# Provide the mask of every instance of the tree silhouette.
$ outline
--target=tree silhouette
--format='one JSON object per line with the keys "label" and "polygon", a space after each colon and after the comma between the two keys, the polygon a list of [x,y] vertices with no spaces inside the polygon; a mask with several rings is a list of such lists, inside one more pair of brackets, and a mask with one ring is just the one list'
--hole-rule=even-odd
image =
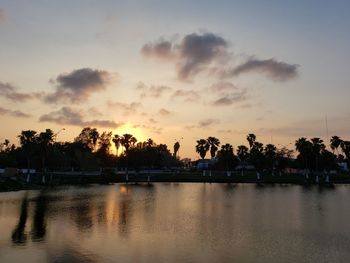
{"label": "tree silhouette", "polygon": [[301,159],[302,164],[304,169],[309,169],[309,159],[311,158],[312,150],[312,143],[305,138],[303,136],[295,141],[295,145],[296,149],[299,153],[298,158]]}
{"label": "tree silhouette", "polygon": [[195,148],[196,148],[196,152],[199,153],[200,157],[203,159],[205,158],[206,154],[210,147],[210,146],[207,140],[203,139],[199,139],[198,141],[197,139],[197,144]]}
{"label": "tree silhouette", "polygon": [[126,153],[128,152],[130,147],[136,145],[134,144],[138,141],[137,140],[133,135],[129,134],[125,134],[121,136],[120,141],[121,144],[124,148]]}
{"label": "tree silhouette", "polygon": [[219,139],[218,139],[214,137],[208,137],[207,141],[210,147],[211,160],[212,159],[214,158],[220,144],[220,143]]}
{"label": "tree silhouette", "polygon": [[25,153],[27,161],[27,169],[28,177],[30,173],[31,159],[32,155],[34,151],[34,147],[36,142],[36,136],[37,132],[33,130],[25,130],[24,132],[23,130],[19,136],[20,144]]}
{"label": "tree silhouette", "polygon": [[218,155],[218,160],[219,166],[224,166],[226,170],[227,171],[232,168],[236,166],[237,162],[236,163],[236,158],[233,151],[233,147],[231,144],[227,143],[223,145],[222,145],[220,150],[218,152],[217,157]]}
{"label": "tree silhouette", "polygon": [[115,146],[116,150],[116,156],[118,156],[118,152],[121,145],[121,136],[120,136],[117,134],[115,134],[112,139],[113,142]]}
{"label": "tree silhouette", "polygon": [[338,151],[337,152],[337,155],[339,155],[338,149],[340,146],[342,142],[341,138],[337,136],[332,136],[330,140],[330,146],[334,154],[334,150]]}
{"label": "tree silhouette", "polygon": [[180,144],[179,141],[176,141],[174,144],[173,148],[174,150],[173,156],[176,157],[178,152],[180,148]]}
{"label": "tree silhouette", "polygon": [[250,148],[251,150],[256,140],[256,135],[254,134],[248,134],[247,136],[247,140],[249,144]]}
{"label": "tree silhouette", "polygon": [[273,173],[275,166],[277,150],[276,146],[272,144],[267,144],[264,149],[264,152],[266,159],[268,167],[268,169],[271,169],[272,173]]}
{"label": "tree silhouette", "polygon": [[48,154],[49,148],[49,147],[53,145],[54,139],[54,134],[52,130],[50,129],[46,129],[45,132],[41,132],[37,137],[37,141],[39,145],[39,152],[41,156],[42,166],[43,172],[46,172],[46,159]]}

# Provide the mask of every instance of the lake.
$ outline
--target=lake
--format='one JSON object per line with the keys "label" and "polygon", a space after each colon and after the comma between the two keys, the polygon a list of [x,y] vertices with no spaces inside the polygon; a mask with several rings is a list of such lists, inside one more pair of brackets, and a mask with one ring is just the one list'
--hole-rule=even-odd
{"label": "lake", "polygon": [[150,185],[135,185],[131,184],[99,185],[80,187],[69,186],[52,190],[8,192],[0,194],[0,262],[24,262],[28,263],[53,262],[175,262],[335,262],[350,262],[350,185],[338,185],[334,188],[305,187],[293,185],[258,186],[254,184],[239,184],[235,185],[191,183],[169,184],[157,183]]}

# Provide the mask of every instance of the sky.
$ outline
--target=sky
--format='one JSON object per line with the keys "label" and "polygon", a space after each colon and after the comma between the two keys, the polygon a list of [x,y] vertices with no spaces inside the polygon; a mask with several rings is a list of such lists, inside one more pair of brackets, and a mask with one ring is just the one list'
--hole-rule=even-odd
{"label": "sky", "polygon": [[32,129],[38,131],[50,128],[57,133],[57,141],[73,140],[85,126],[96,127],[100,131],[112,131],[116,134],[131,133],[141,141],[151,138],[157,143],[166,143],[170,149],[176,140],[180,140],[181,146],[179,153],[181,157],[197,158],[195,151],[196,140],[213,136],[219,138],[222,144],[229,143],[236,147],[241,144],[247,144],[246,137],[247,133],[256,133],[258,141],[292,148],[295,140],[300,137],[320,137],[327,141],[327,136],[337,135],[345,139],[350,139],[350,109],[348,101],[350,97],[350,55],[348,51],[350,40],[350,1],[257,1],[127,0],[123,1],[91,0],[58,1],[40,0],[0,0],[0,140],[8,139],[12,142],[18,143],[17,135],[23,130]]}

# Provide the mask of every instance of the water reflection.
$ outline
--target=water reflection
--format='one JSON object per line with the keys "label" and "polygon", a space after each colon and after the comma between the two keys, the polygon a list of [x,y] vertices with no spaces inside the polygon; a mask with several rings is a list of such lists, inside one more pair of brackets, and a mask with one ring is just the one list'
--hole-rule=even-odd
{"label": "water reflection", "polygon": [[33,222],[32,233],[32,240],[35,241],[41,241],[44,239],[46,232],[46,216],[48,201],[44,191],[42,191],[35,201],[35,208]]}
{"label": "water reflection", "polygon": [[47,191],[34,191],[0,194],[0,262],[50,263],[55,262],[124,262],[128,263],[141,262],[237,262],[305,262],[307,257],[307,262],[346,262],[350,255],[348,248],[350,241],[350,230],[346,227],[350,219],[348,205],[350,201],[349,186],[338,186],[332,189],[326,188],[278,185],[261,187],[253,184],[184,184],[122,185],[96,186],[87,188],[71,187]]}
{"label": "water reflection", "polygon": [[28,200],[27,195],[25,195],[21,202],[19,218],[18,222],[15,228],[12,232],[12,237],[11,235],[12,241],[13,243],[18,244],[22,244],[26,242],[27,240],[27,236],[25,232],[24,233],[25,229],[28,215]]}

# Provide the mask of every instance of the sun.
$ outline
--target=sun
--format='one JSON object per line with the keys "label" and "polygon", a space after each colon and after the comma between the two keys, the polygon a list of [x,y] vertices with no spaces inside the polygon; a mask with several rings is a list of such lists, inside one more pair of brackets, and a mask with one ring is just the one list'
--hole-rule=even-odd
{"label": "sun", "polygon": [[[143,129],[140,127],[135,127],[133,124],[127,123],[112,131],[113,135],[117,134],[119,135],[128,134],[132,134],[137,140],[137,142],[141,142],[146,140],[147,138],[147,137],[144,133]],[[119,149],[118,153],[119,155],[122,151],[122,149]],[[115,152],[115,148],[113,151]]]}

